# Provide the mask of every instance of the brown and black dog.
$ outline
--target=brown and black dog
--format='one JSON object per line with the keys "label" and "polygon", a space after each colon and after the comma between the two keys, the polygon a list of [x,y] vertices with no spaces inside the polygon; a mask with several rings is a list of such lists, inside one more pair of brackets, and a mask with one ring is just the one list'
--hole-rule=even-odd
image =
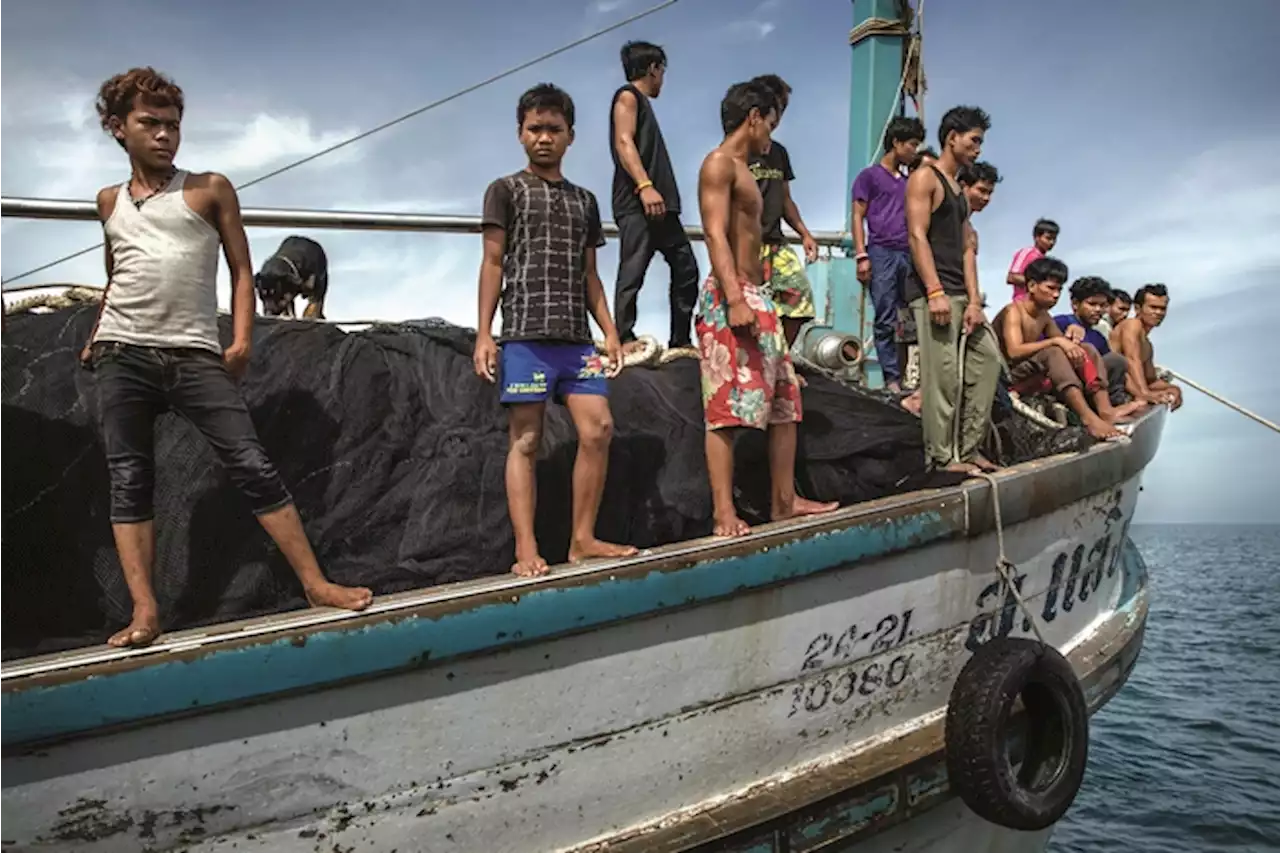
{"label": "brown and black dog", "polygon": [[319,243],[308,238],[294,235],[285,238],[272,256],[268,258],[254,278],[256,289],[266,315],[275,316],[295,317],[294,300],[301,295],[308,302],[302,317],[312,319],[324,319],[323,307],[327,289],[327,256]]}

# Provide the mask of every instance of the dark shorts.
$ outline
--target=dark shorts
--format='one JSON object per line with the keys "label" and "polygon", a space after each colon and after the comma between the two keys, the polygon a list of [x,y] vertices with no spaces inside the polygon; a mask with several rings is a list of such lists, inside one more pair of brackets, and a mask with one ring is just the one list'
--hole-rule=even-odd
{"label": "dark shorts", "polygon": [[113,523],[138,523],[154,518],[153,495],[155,480],[155,418],[171,409],[190,422],[209,443],[231,479],[246,496],[254,513],[260,515],[288,506],[292,499],[261,445],[245,403],[220,354],[200,349],[165,349],[112,342],[94,343],[92,361],[100,396],[103,438],[110,476],[111,503],[110,518]]}
{"label": "dark shorts", "polygon": [[552,400],[562,401],[566,396],[575,394],[608,396],[608,382],[603,359],[592,344],[539,341],[511,341],[502,343],[500,361],[501,404],[537,403]]}

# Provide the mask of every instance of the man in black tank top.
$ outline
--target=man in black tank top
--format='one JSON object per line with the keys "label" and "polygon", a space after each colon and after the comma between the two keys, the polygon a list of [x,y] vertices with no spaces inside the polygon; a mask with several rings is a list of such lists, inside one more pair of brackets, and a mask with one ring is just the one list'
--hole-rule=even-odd
{"label": "man in black tank top", "polygon": [[[906,190],[906,213],[913,268],[906,280],[905,295],[914,315],[921,354],[922,419],[927,464],[953,471],[969,472],[996,467],[978,451],[986,435],[1000,370],[1000,350],[986,322],[977,280],[976,253],[966,250],[966,223],[970,209],[956,177],[960,168],[976,162],[990,121],[986,113],[975,107],[955,107],[944,115],[939,132],[941,152],[936,162],[913,171]],[[968,336],[963,352],[960,347],[963,334]],[[962,363],[964,388],[959,387]]]}
{"label": "man in black tank top", "polygon": [[628,83],[614,93],[610,122],[610,146],[614,167],[612,211],[620,233],[619,267],[615,287],[615,310],[618,332],[626,350],[634,347],[638,296],[655,250],[662,253],[671,270],[670,303],[671,322],[669,347],[691,346],[691,322],[698,295],[699,275],[696,259],[680,220],[681,201],[672,165],[650,100],[659,96],[665,75],[666,57],[661,47],[645,42],[627,42],[620,53]]}

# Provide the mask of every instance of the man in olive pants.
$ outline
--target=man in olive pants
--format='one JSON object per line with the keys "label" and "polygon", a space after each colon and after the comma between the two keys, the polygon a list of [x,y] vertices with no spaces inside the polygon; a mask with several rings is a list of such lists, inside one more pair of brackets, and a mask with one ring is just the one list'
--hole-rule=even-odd
{"label": "man in olive pants", "polygon": [[920,346],[922,399],[921,415],[927,466],[969,474],[997,468],[978,451],[986,436],[1001,367],[1000,350],[983,313],[977,277],[976,254],[968,221],[969,205],[956,176],[961,167],[976,162],[990,121],[984,111],[974,107],[955,107],[944,115],[939,133],[942,152],[935,164],[918,169],[910,176],[906,189],[906,213],[913,264],[905,285],[906,298],[913,312]]}

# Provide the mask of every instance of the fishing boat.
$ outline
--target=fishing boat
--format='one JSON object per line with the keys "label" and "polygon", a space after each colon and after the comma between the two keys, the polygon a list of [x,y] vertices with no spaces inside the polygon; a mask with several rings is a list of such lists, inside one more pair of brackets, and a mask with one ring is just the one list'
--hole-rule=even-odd
{"label": "fishing boat", "polygon": [[[1080,786],[1088,751],[1088,719],[1124,685],[1142,646],[1150,590],[1143,560],[1127,536],[1144,470],[1158,452],[1166,411],[1159,406],[1126,428],[1126,440],[1037,458],[957,485],[884,495],[822,516],[758,525],[742,539],[696,538],[664,544],[623,559],[558,565],[545,577],[492,576],[379,596],[367,611],[293,610],[176,631],[144,650],[89,646],[7,660],[1,668],[4,850],[189,851],[786,851],[1041,852]],[[887,117],[900,110],[912,36],[893,0],[856,0],[851,164],[865,165]],[[870,322],[851,258],[833,257],[810,266],[823,322],[809,328],[800,346],[834,374],[874,386],[878,376],[870,346],[853,356],[843,342],[868,339]],[[245,210],[247,225],[426,228],[413,216]],[[92,219],[92,204],[4,199],[4,215]]]}

